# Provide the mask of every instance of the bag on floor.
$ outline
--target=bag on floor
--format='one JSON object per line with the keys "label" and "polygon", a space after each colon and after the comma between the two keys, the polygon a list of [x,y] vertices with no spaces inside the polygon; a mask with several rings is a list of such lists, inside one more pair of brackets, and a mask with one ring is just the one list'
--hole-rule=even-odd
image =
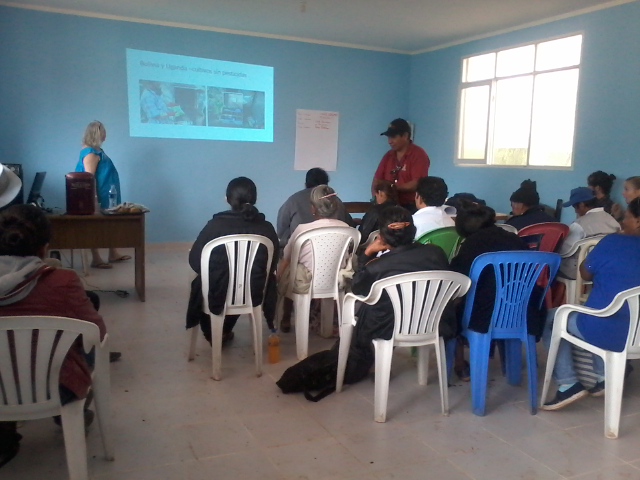
{"label": "bag on floor", "polygon": [[[336,384],[338,361],[339,339],[331,349],[315,353],[287,369],[276,383],[284,393],[297,393],[302,392],[307,400],[316,402],[334,392]],[[373,352],[369,349],[365,351],[352,345],[348,357],[344,384],[350,384],[355,383],[366,377],[374,361]]]}

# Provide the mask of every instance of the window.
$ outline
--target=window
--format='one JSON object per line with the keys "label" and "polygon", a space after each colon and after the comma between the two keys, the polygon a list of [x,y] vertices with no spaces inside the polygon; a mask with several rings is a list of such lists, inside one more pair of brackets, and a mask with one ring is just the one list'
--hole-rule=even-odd
{"label": "window", "polygon": [[579,69],[581,53],[582,35],[568,37],[470,57],[463,59],[457,156],[457,164],[557,167],[572,167],[572,162]]}

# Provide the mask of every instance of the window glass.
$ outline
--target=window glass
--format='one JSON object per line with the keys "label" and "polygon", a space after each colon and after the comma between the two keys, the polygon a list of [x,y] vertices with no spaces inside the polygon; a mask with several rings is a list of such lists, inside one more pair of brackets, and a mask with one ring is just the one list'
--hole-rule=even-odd
{"label": "window glass", "polygon": [[472,160],[480,160],[485,158],[487,136],[488,118],[490,94],[490,86],[485,85],[463,89],[462,94],[462,103],[460,123],[461,127],[460,132],[460,146],[459,157]]}
{"label": "window glass", "polygon": [[536,70],[540,71],[572,66],[579,65],[580,61],[581,53],[582,35],[578,35],[561,39],[541,43],[538,45],[536,59]]}
{"label": "window glass", "polygon": [[501,77],[523,74],[533,72],[534,67],[535,45],[526,46],[502,51],[498,53],[497,58],[496,76]]}
{"label": "window glass", "polygon": [[495,74],[495,61],[496,53],[491,53],[489,54],[481,55],[465,59],[464,61],[463,74],[463,82],[472,82],[491,79]]}

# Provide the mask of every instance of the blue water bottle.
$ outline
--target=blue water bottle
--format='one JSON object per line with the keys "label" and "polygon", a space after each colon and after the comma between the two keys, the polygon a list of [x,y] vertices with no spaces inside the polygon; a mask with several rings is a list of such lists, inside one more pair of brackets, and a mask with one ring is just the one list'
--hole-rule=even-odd
{"label": "blue water bottle", "polygon": [[115,185],[111,185],[111,187],[109,191],[109,209],[114,209],[117,205],[117,193],[118,195],[117,189]]}

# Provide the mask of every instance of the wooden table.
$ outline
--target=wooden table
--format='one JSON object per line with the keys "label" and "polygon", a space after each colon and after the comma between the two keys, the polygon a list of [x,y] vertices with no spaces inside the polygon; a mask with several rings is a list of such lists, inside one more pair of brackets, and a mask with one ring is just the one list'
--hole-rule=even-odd
{"label": "wooden table", "polygon": [[145,214],[97,215],[65,215],[52,215],[48,217],[52,226],[52,239],[49,246],[50,249],[79,249],[102,248],[135,248],[135,288],[141,301],[145,302]]}

